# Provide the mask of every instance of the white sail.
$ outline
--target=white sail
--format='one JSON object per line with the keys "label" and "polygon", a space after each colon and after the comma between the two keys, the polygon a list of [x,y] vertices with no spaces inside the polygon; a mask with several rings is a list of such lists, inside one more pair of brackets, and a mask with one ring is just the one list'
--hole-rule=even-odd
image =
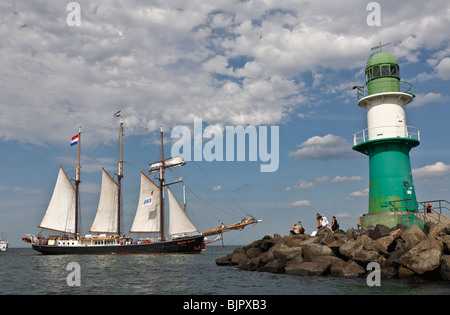
{"label": "white sail", "polygon": [[173,194],[171,190],[168,188],[169,203],[170,207],[169,226],[169,234],[179,234],[186,233],[197,232],[197,229],[192,222]]}
{"label": "white sail", "polygon": [[161,196],[160,192],[160,188],[143,173],[141,171],[141,181],[140,196],[134,221],[131,228],[130,233],[153,233],[160,232],[160,200]]}
{"label": "white sail", "polygon": [[76,212],[75,209],[76,204],[75,189],[61,166],[58,176],[53,193],[53,194],[43,219],[39,227],[52,230],[69,233],[75,233]]}
{"label": "white sail", "polygon": [[119,186],[103,168],[102,171],[102,184],[100,196],[99,203],[96,216],[94,220],[90,229],[90,232],[107,233],[118,233],[117,228],[118,224],[118,210]]}

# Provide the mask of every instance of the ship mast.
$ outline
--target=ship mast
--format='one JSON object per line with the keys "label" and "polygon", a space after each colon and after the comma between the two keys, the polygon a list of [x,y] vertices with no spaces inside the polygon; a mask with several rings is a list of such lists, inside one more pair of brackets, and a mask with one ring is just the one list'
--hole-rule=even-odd
{"label": "ship mast", "polygon": [[163,135],[163,133],[162,124],[160,128],[161,144],[161,160],[162,162],[160,170],[160,196],[161,194],[160,203],[161,210],[160,213],[161,213],[160,218],[160,225],[161,241],[165,241],[165,231],[164,227],[165,223],[164,218],[164,199],[163,195],[164,191],[164,178],[165,172],[164,167],[165,169],[164,158]]}
{"label": "ship mast", "polygon": [[81,149],[80,151],[81,141],[81,126],[79,126],[78,141],[78,159],[76,173],[75,187],[76,185],[75,192],[75,234],[77,237],[79,233],[78,228],[79,207],[79,194],[80,174],[81,165],[80,162],[80,157]]}
{"label": "ship mast", "polygon": [[120,159],[119,163],[118,180],[118,204],[117,231],[117,232],[120,237],[121,231],[121,184],[121,180],[123,177],[123,122],[122,117],[121,115],[120,128]]}

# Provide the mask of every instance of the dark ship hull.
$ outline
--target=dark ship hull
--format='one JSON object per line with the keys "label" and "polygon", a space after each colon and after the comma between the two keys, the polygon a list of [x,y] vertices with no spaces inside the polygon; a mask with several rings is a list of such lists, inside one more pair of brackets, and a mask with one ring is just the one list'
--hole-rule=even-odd
{"label": "dark ship hull", "polygon": [[182,238],[169,241],[165,241],[142,244],[112,245],[81,245],[77,246],[71,245],[64,246],[58,245],[32,245],[33,249],[45,255],[81,255],[90,254],[99,255],[104,254],[109,255],[132,254],[197,254],[202,252],[204,235]]}

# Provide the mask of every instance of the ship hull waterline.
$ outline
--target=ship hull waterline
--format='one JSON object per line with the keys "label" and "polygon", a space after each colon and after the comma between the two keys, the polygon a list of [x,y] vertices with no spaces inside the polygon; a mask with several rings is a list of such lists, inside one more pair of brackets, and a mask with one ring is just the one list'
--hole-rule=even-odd
{"label": "ship hull waterline", "polygon": [[204,236],[196,236],[194,237],[184,238],[168,241],[155,242],[144,244],[112,245],[108,245],[88,246],[84,245],[76,246],[40,245],[32,244],[33,249],[45,255],[103,255],[142,254],[199,254],[202,250]]}

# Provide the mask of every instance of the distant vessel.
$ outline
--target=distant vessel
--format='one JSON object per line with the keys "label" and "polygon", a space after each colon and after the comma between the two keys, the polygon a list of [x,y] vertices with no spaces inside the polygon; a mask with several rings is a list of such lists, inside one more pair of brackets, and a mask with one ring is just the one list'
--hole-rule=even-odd
{"label": "distant vessel", "polygon": [[[135,241],[129,236],[122,235],[121,218],[121,180],[123,176],[123,124],[121,118],[120,129],[120,149],[121,153],[117,182],[102,168],[102,185],[97,213],[90,229],[91,234],[81,236],[78,227],[79,207],[80,153],[81,127],[77,136],[73,137],[78,145],[78,162],[74,187],[61,166],[54,191],[45,215],[39,227],[64,233],[63,235],[51,235],[46,237],[29,234],[23,240],[31,243],[33,249],[44,254],[161,254],[180,253],[200,253],[204,245],[205,236],[219,234],[226,230],[241,229],[249,224],[257,223],[259,221],[251,217],[228,227],[222,226],[211,231],[200,234],[168,186],[179,182],[165,183],[165,169],[186,165],[184,161],[179,157],[164,159],[163,140],[163,132],[161,126],[161,161],[150,164],[149,174],[159,172],[159,186],[141,171],[141,179],[140,196],[135,216],[130,233],[158,233],[160,238],[141,238]],[[165,230],[165,197],[167,191],[169,206],[169,229],[167,238]]]}
{"label": "distant vessel", "polygon": [[8,247],[8,243],[7,241],[3,241],[0,237],[0,251],[6,251]]}

